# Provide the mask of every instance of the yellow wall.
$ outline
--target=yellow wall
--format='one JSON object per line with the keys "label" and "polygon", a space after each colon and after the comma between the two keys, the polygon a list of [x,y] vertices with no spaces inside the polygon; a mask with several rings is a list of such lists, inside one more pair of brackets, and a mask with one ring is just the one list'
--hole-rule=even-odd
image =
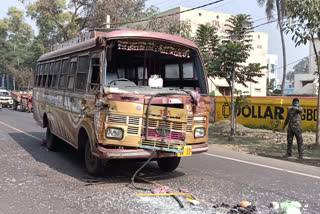
{"label": "yellow wall", "polygon": [[[249,103],[242,107],[238,114],[237,121],[239,124],[246,125],[251,127],[264,128],[272,128],[272,124],[278,121],[280,122],[280,127],[282,127],[287,115],[288,110],[287,107],[292,105],[293,97],[248,97]],[[308,131],[316,131],[317,109],[317,98],[300,98],[300,104],[303,108],[302,121],[302,126],[303,130]],[[230,102],[231,98],[229,97],[226,98],[222,97],[216,97],[215,104],[216,107],[215,112],[215,121],[226,120],[230,120],[231,116],[230,113],[230,109],[226,102]]]}

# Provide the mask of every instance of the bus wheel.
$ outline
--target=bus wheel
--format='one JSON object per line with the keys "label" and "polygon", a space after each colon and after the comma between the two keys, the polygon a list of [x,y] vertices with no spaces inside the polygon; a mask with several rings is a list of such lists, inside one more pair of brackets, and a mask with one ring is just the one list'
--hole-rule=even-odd
{"label": "bus wheel", "polygon": [[53,134],[51,132],[49,127],[47,127],[46,136],[46,147],[51,151],[56,151],[58,146],[57,144],[58,140],[58,138]]}
{"label": "bus wheel", "polygon": [[175,170],[179,165],[181,158],[182,157],[171,157],[167,158],[161,158],[157,160],[159,168],[163,171],[168,172]]}
{"label": "bus wheel", "polygon": [[13,100],[13,110],[17,110],[18,102],[15,100]]}
{"label": "bus wheel", "polygon": [[94,176],[98,176],[102,174],[103,164],[101,159],[93,155],[91,151],[90,142],[88,138],[85,147],[85,162],[86,168],[89,174]]}

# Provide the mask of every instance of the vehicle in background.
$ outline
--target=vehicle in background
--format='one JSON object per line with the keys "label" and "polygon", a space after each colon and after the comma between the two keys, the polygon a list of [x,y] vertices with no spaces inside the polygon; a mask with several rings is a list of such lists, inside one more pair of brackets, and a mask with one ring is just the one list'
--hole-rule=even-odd
{"label": "vehicle in background", "polygon": [[11,96],[13,101],[12,108],[15,110],[17,110],[19,105],[21,111],[32,112],[33,108],[33,102],[32,104],[33,96],[33,91],[31,90],[27,90],[29,91],[15,91],[11,93]]}
{"label": "vehicle in background", "polygon": [[207,77],[198,47],[192,41],[176,36],[161,33],[126,30],[108,30],[91,31],[59,46],[55,50],[40,57],[37,66],[33,97],[34,105],[33,115],[35,119],[43,128],[47,127],[46,144],[49,150],[56,150],[61,138],[77,149],[84,151],[85,166],[90,174],[97,175],[102,171],[103,160],[116,159],[145,159],[152,158],[158,162],[158,166],[164,171],[172,171],[178,167],[181,157],[208,151],[208,127],[210,107],[210,98],[208,94]]}
{"label": "vehicle in background", "polygon": [[12,107],[13,103],[13,101],[10,95],[10,92],[4,89],[0,89],[0,102],[2,107]]}

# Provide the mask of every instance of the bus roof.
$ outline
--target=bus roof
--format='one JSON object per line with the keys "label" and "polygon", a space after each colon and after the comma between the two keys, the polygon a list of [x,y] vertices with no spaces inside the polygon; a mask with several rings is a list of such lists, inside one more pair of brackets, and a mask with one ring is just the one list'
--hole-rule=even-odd
{"label": "bus roof", "polygon": [[161,41],[168,41],[180,45],[187,46],[191,48],[197,49],[197,45],[193,41],[177,36],[163,33],[132,30],[126,30],[108,29],[106,30],[97,30],[88,32],[84,34],[66,42],[59,44],[55,46],[54,51],[47,53],[43,55],[39,58],[39,61],[42,61],[61,56],[70,54],[75,52],[82,51],[95,47],[99,44],[102,38],[109,40],[118,39],[151,39]]}

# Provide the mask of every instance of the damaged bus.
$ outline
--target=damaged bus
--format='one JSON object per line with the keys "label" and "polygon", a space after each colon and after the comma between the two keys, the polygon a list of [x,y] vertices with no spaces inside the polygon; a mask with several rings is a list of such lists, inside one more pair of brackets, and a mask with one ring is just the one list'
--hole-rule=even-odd
{"label": "damaged bus", "polygon": [[38,61],[34,89],[34,119],[46,130],[46,145],[49,150],[56,150],[62,140],[84,153],[85,164],[88,172],[93,175],[98,175],[101,171],[104,160],[117,159],[150,159],[157,161],[161,171],[171,171],[177,168],[182,157],[208,151],[208,130],[210,103],[208,92],[207,78],[201,56],[197,47],[192,41],[176,36],[161,33],[127,30],[112,30],[108,29],[88,32],[72,40],[56,46],[52,52],[42,55]]}

